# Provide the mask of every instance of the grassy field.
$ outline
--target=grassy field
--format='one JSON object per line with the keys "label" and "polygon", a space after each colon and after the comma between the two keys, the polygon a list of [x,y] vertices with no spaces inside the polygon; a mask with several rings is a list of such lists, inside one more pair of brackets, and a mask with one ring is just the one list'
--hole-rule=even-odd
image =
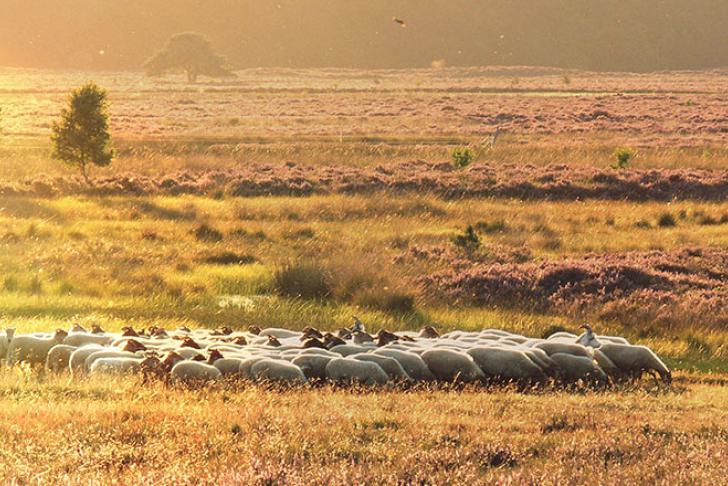
{"label": "grassy field", "polygon": [[[183,195],[121,195],[0,196],[0,326],[25,332],[97,322],[108,329],[157,325],[168,327],[266,326],[339,328],[358,315],[370,328],[413,329],[432,324],[441,330],[497,327],[538,337],[558,327],[574,331],[587,319],[598,333],[615,333],[651,347],[676,371],[676,386],[667,391],[649,383],[611,391],[475,389],[352,391],[327,388],[280,391],[229,384],[202,390],[183,390],[129,380],[73,382],[67,377],[16,369],[0,371],[0,480],[5,484],[64,482],[80,483],[341,484],[599,483],[721,484],[728,440],[725,380],[728,372],[728,202],[679,196],[645,201],[450,197],[417,188],[408,190],[285,196],[235,197],[223,190]],[[96,76],[111,89],[114,140],[120,154],[110,169],[93,171],[94,176],[162,177],[179,171],[236,170],[251,163],[278,169],[290,162],[323,168],[385,168],[417,159],[449,163],[452,148],[468,145],[479,153],[475,164],[610,169],[617,146],[635,146],[637,155],[627,169],[703,169],[719,184],[728,162],[718,109],[725,79],[710,73],[625,76],[572,73],[567,87],[560,72],[449,70],[445,72],[294,72],[245,72],[232,85],[201,85],[197,92],[176,81],[148,81],[135,74]],[[67,89],[88,74],[0,71],[0,101],[4,129],[0,136],[0,183],[22,184],[39,176],[70,178],[69,169],[48,158],[47,129]],[[282,271],[294,267],[321,279],[311,290],[317,298],[298,298],[283,288]],[[508,128],[493,148],[483,149],[481,141],[501,125]],[[651,183],[646,172],[632,181],[637,189]],[[473,226],[478,241],[468,240],[467,226]],[[555,117],[538,125],[545,113]]]}

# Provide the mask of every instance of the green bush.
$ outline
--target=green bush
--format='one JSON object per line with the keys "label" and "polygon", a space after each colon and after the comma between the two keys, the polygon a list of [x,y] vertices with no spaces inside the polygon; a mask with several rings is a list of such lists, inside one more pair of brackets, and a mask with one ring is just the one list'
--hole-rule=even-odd
{"label": "green bush", "polygon": [[195,237],[198,241],[202,241],[217,242],[222,241],[223,237],[222,233],[216,229],[211,227],[207,224],[203,224],[199,226],[194,230]]}
{"label": "green bush", "polygon": [[403,315],[415,312],[415,298],[411,295],[385,287],[383,288],[373,288],[361,293],[357,294],[354,299],[354,303],[361,306],[379,310],[393,314]]}
{"label": "green bush", "polygon": [[321,299],[330,296],[332,291],[331,284],[331,277],[328,271],[318,264],[314,262],[298,262],[287,264],[277,270],[274,275],[274,287],[277,293],[282,296],[287,297],[307,299]]}
{"label": "green bush", "polygon": [[629,148],[621,147],[616,149],[613,156],[617,159],[615,164],[611,167],[614,169],[623,169],[628,168],[629,164],[636,154],[635,150]]}
{"label": "green bush", "polygon": [[460,147],[453,150],[451,154],[452,161],[454,168],[463,168],[468,166],[475,158],[475,153],[469,148],[464,147]]}

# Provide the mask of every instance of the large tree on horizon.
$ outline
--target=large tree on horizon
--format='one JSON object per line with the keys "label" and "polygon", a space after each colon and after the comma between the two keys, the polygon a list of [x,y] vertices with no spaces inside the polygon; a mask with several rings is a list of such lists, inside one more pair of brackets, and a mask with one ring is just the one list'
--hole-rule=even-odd
{"label": "large tree on horizon", "polygon": [[218,78],[236,76],[227,67],[226,59],[215,52],[210,41],[200,34],[193,32],[186,32],[173,35],[167,42],[164,47],[145,62],[144,66],[148,75],[153,76],[177,72],[185,72],[188,80],[191,84],[197,81],[198,76],[205,76]]}

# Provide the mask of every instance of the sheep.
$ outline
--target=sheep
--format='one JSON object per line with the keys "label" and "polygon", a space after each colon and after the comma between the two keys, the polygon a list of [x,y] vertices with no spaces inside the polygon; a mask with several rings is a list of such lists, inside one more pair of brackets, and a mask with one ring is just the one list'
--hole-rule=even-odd
{"label": "sheep", "polygon": [[243,359],[240,365],[239,369],[239,373],[241,377],[247,380],[253,380],[252,370],[252,366],[259,361],[267,358],[264,356],[254,356],[249,358]]}
{"label": "sheep", "polygon": [[440,335],[437,331],[433,326],[424,326],[426,327],[422,328],[419,334],[419,337],[426,339],[435,339],[440,337]]}
{"label": "sheep", "polygon": [[184,360],[176,363],[171,370],[171,375],[174,380],[184,383],[190,383],[212,381],[220,379],[223,375],[215,366],[196,361]]}
{"label": "sheep", "polygon": [[46,359],[46,367],[49,371],[58,372],[65,370],[69,370],[69,366],[71,355],[79,348],[64,344],[60,344],[54,346],[50,349]]}
{"label": "sheep", "polygon": [[63,344],[76,347],[81,347],[88,344],[97,344],[103,346],[109,345],[113,341],[113,337],[109,335],[86,333],[77,332],[69,335],[64,340]]}
{"label": "sheep", "polygon": [[652,350],[644,346],[629,345],[614,343],[604,343],[599,349],[619,370],[623,374],[629,376],[636,376],[640,375],[644,372],[656,372],[666,384],[670,384],[672,380],[671,372],[667,367]]}
{"label": "sheep", "polygon": [[347,357],[351,355],[366,352],[369,348],[363,346],[350,344],[343,344],[345,345],[340,345],[330,348],[330,351],[338,354],[343,357]]}
{"label": "sheep", "polygon": [[373,337],[367,333],[362,331],[354,331],[353,334],[353,340],[354,344],[359,344],[359,345],[367,343],[373,343],[374,341]]}
{"label": "sheep", "polygon": [[470,355],[486,376],[508,380],[546,380],[547,377],[542,368],[537,365],[523,352],[519,350],[493,347],[475,347],[466,352]]}
{"label": "sheep", "polygon": [[7,361],[10,366],[21,362],[26,362],[32,365],[45,365],[48,353],[54,345],[61,344],[68,334],[64,331],[59,329],[51,337],[45,338],[35,336],[27,335],[14,336],[8,347],[7,356]]}
{"label": "sheep", "polygon": [[72,376],[76,377],[86,372],[85,363],[87,358],[94,353],[107,349],[95,344],[90,344],[77,349],[71,353],[69,361],[69,368]]}
{"label": "sheep", "polygon": [[408,375],[415,381],[434,381],[435,377],[420,356],[411,352],[385,348],[381,348],[374,351],[374,354],[376,354],[392,358],[398,361]]}
{"label": "sheep", "polygon": [[593,356],[592,352],[587,348],[579,344],[549,341],[543,341],[532,346],[537,349],[541,349],[547,353],[550,356],[556,353],[572,354],[572,355],[590,358]]}
{"label": "sheep", "polygon": [[326,365],[335,357],[315,354],[300,354],[290,362],[301,369],[308,380],[324,380],[326,377]]}
{"label": "sheep", "polygon": [[103,357],[95,360],[89,369],[89,375],[94,376],[103,374],[108,375],[116,375],[133,374],[141,371],[142,358],[120,357]]}
{"label": "sheep", "polygon": [[605,382],[607,377],[604,371],[595,363],[593,359],[566,353],[553,353],[550,357],[557,365],[559,369],[561,377],[567,381],[590,380],[596,380],[601,382]]}
{"label": "sheep", "polygon": [[445,349],[432,349],[423,353],[421,357],[438,380],[450,382],[473,382],[484,378],[484,374],[469,355],[461,352]]}
{"label": "sheep", "polygon": [[362,361],[369,361],[378,364],[389,377],[391,380],[405,382],[409,382],[413,380],[407,373],[402,366],[396,359],[372,353],[361,353],[353,355],[349,357]]}
{"label": "sheep", "polygon": [[102,348],[102,349],[92,353],[86,357],[84,364],[84,371],[89,372],[93,365],[96,360],[104,358],[137,358],[138,356],[132,352],[106,348]]}
{"label": "sheep", "polygon": [[254,379],[258,381],[280,382],[291,383],[305,383],[307,380],[301,368],[287,361],[265,358],[252,365],[251,369],[251,373]]}
{"label": "sheep", "polygon": [[240,374],[240,365],[245,360],[239,358],[226,357],[228,358],[221,358],[216,360],[212,363],[214,367],[218,369],[221,373],[223,377],[227,376],[236,375]]}
{"label": "sheep", "polygon": [[379,365],[373,362],[362,361],[350,358],[334,358],[326,365],[326,377],[333,382],[342,383],[357,383],[368,386],[386,384],[389,379],[388,375],[384,371]]}
{"label": "sheep", "polygon": [[298,338],[301,334],[300,332],[277,328],[267,328],[258,333],[259,336],[264,337],[272,336],[278,339],[292,338],[293,337]]}

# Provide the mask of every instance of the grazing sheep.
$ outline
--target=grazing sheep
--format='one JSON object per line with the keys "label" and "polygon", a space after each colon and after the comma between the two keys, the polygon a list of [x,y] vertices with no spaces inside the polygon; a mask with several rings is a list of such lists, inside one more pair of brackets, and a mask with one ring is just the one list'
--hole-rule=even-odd
{"label": "grazing sheep", "polygon": [[553,353],[550,357],[557,364],[561,378],[568,381],[589,380],[596,380],[601,382],[605,382],[607,377],[604,371],[592,359],[581,356],[563,353]]}
{"label": "grazing sheep", "polygon": [[64,344],[60,344],[52,347],[49,351],[46,361],[46,367],[49,371],[58,372],[65,370],[69,370],[69,366],[71,355],[79,348]]}
{"label": "grazing sheep", "polygon": [[174,380],[185,383],[191,383],[213,381],[222,378],[222,373],[214,366],[206,363],[195,361],[186,360],[176,363],[171,370],[171,375]]}
{"label": "grazing sheep", "polygon": [[106,358],[139,358],[136,354],[128,351],[124,351],[107,348],[102,348],[102,349],[92,353],[86,357],[84,364],[84,371],[89,372],[95,361],[99,359]]}
{"label": "grazing sheep", "polygon": [[[323,342],[326,348],[329,349],[333,348],[333,347],[346,344],[345,340],[330,333],[325,333]],[[351,334],[349,332],[349,339],[351,338]]]}
{"label": "grazing sheep", "polygon": [[59,329],[55,332],[53,336],[46,338],[28,335],[24,335],[14,336],[8,347],[7,356],[7,361],[10,366],[21,362],[26,362],[32,365],[45,365],[48,354],[51,348],[56,345],[61,344],[68,334],[64,331]]}
{"label": "grazing sheep", "polygon": [[408,382],[413,380],[407,373],[402,366],[396,359],[372,353],[362,353],[360,354],[352,355],[351,358],[363,361],[367,361],[375,363],[380,366],[392,381]]}
{"label": "grazing sheep", "polygon": [[71,375],[75,377],[86,373],[85,363],[87,358],[96,352],[108,349],[96,344],[91,344],[83,347],[79,348],[72,352],[69,361],[69,367]]}
{"label": "grazing sheep", "polygon": [[357,383],[368,386],[375,385],[384,385],[390,378],[379,365],[373,362],[362,361],[350,358],[334,358],[326,365],[326,377],[330,380],[337,383]]}
{"label": "grazing sheep", "polygon": [[373,353],[392,358],[398,361],[408,375],[415,381],[434,381],[435,377],[420,356],[411,352],[385,348],[379,348]]}
{"label": "grazing sheep", "polygon": [[493,347],[476,347],[467,351],[486,376],[507,380],[546,380],[547,377],[543,370],[536,364],[523,352],[519,350]]}
{"label": "grazing sheep", "polygon": [[248,380],[253,380],[252,370],[252,366],[256,363],[267,358],[264,356],[255,356],[249,358],[243,359],[241,363],[240,362],[239,372],[242,378]]}
{"label": "grazing sheep", "polygon": [[588,358],[592,358],[592,352],[581,344],[550,341],[543,341],[532,346],[537,349],[541,349],[551,356],[556,353],[571,354],[576,356],[580,356]]}
{"label": "grazing sheep", "polygon": [[605,343],[599,349],[619,370],[624,376],[638,376],[645,372],[656,372],[662,379],[667,384],[671,383],[672,377],[671,372],[667,367],[652,350],[644,346],[630,345],[611,343]]}
{"label": "grazing sheep", "polygon": [[240,358],[234,358],[228,357],[224,358],[217,359],[211,364],[221,372],[222,376],[232,376],[240,374],[240,365],[244,360]]}
{"label": "grazing sheep", "polygon": [[198,351],[192,348],[180,348],[175,350],[176,353],[180,355],[183,359],[188,360],[197,360],[201,358],[204,360],[204,356]]}
{"label": "grazing sheep", "polygon": [[357,331],[353,332],[353,343],[358,344],[373,343],[374,341],[373,337],[367,333],[362,331]]}
{"label": "grazing sheep", "polygon": [[302,370],[297,366],[287,361],[265,358],[252,365],[251,369],[251,373],[254,379],[258,381],[280,382],[291,383],[306,383],[306,378]]}
{"label": "grazing sheep", "polygon": [[471,382],[485,378],[483,373],[470,356],[462,352],[445,349],[432,349],[423,353],[421,357],[438,380],[450,382]]}
{"label": "grazing sheep", "polygon": [[326,377],[326,365],[335,357],[315,354],[301,354],[293,359],[291,363],[301,369],[308,380],[324,380]]}
{"label": "grazing sheep", "polygon": [[118,357],[107,357],[96,359],[90,367],[89,372],[90,376],[103,375],[121,375],[137,373],[141,371],[141,364],[144,358]]}

